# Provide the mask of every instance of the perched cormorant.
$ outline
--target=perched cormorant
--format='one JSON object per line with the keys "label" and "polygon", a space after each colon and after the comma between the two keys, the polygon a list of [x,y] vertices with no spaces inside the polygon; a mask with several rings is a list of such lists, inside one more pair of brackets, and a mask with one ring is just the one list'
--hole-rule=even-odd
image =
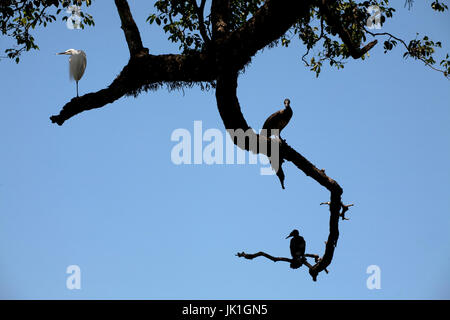
{"label": "perched cormorant", "polygon": [[278,135],[281,139],[280,135],[283,128],[284,129],[290,120],[293,114],[293,112],[290,106],[290,102],[289,98],[284,100],[285,109],[280,110],[274,113],[268,117],[263,126],[264,127],[262,128],[267,130],[267,136],[270,137],[270,136],[275,134],[276,133],[270,131],[272,128],[272,130],[277,129],[279,130]]}
{"label": "perched cormorant", "polygon": [[[281,139],[280,133],[286,126],[289,122],[293,114],[293,112],[290,106],[290,100],[286,98],[284,101],[285,109],[280,110],[274,113],[268,117],[264,124],[262,129],[266,129],[265,136],[269,137],[273,135]],[[282,188],[285,189],[284,185],[284,181],[285,177],[282,167],[283,159],[281,158],[277,168],[273,165],[271,159],[270,162],[272,167],[276,173],[280,181]],[[278,130],[278,132],[272,132],[272,130]],[[263,130],[261,134],[264,134]],[[270,160],[270,155],[268,155],[268,156]]]}
{"label": "perched cormorant", "polygon": [[299,231],[295,229],[285,238],[293,237],[292,238],[290,242],[290,249],[292,257],[292,262],[290,265],[291,268],[296,269],[302,266],[305,252],[306,244],[306,243],[303,237],[299,235]]}

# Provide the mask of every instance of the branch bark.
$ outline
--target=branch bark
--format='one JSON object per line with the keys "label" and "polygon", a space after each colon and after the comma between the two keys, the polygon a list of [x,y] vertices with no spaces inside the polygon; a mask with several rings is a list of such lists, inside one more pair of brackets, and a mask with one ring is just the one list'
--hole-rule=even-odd
{"label": "branch bark", "polygon": [[121,28],[123,29],[130,53],[130,57],[136,56],[142,53],[148,53],[148,49],[144,50],[141,38],[140,33],[131,13],[127,0],[115,0],[116,7],[120,17],[121,23]]}
{"label": "branch bark", "polygon": [[[355,205],[353,204],[346,205],[342,203],[341,204],[342,211],[340,212],[340,216],[342,219],[343,220],[351,220],[345,217],[345,213],[349,210],[349,208]],[[330,205],[330,202],[323,202],[319,204],[322,205]]]}
{"label": "branch bark", "polygon": [[113,102],[126,95],[136,95],[142,90],[146,90],[156,88],[164,83],[212,81],[216,78],[216,66],[209,60],[210,56],[203,54],[177,55],[149,55],[148,54],[131,59],[114,81],[106,88],[96,92],[86,94],[80,97],[75,97],[63,107],[59,114],[50,117],[52,122],[61,125],[66,121],[76,115],[84,111],[100,108],[108,104]]}
{"label": "branch bark", "polygon": [[[299,153],[287,144],[284,140],[279,140],[280,150],[279,155],[280,159],[290,161],[308,176],[312,178],[327,189],[330,193],[330,211],[329,234],[325,249],[324,255],[309,271],[315,282],[320,272],[325,270],[332,260],[339,236],[339,221],[341,205],[341,196],[343,191],[337,182],[326,175],[324,170],[320,170]],[[250,128],[242,114],[237,95],[237,73],[231,71],[226,73],[220,74],[217,81],[216,94],[217,105],[224,124],[226,129],[231,129],[235,130],[241,128],[246,131]],[[270,148],[258,148],[252,151],[249,144],[244,141],[234,140],[233,142],[241,149],[269,155],[263,151]],[[266,145],[271,145],[272,141],[268,138],[255,134],[254,141],[263,142],[265,138],[270,141]]]}
{"label": "branch bark", "polygon": [[[282,261],[285,262],[291,263],[294,261],[290,258],[282,257],[275,257],[271,255],[261,251],[254,254],[250,254],[243,252],[237,253],[236,256],[251,260],[258,257],[264,257],[274,262]],[[314,258],[315,262],[317,263],[320,259],[318,255],[314,254],[305,254],[305,258],[306,257]],[[314,267],[305,259],[304,258],[303,264],[306,265],[310,270]],[[326,269],[325,268],[326,274],[330,272]]]}
{"label": "branch bark", "polygon": [[229,26],[230,1],[231,0],[212,0],[211,9],[212,36],[213,40],[217,40],[223,37],[227,34]]}
{"label": "branch bark", "polygon": [[193,3],[198,19],[199,26],[199,30],[203,40],[207,44],[210,42],[205,25],[204,16],[204,10],[206,2],[206,0],[201,0],[200,6],[197,5],[197,0],[191,0]]}
{"label": "branch bark", "polygon": [[257,51],[262,49],[285,34],[298,20],[309,16],[313,4],[313,0],[294,1],[290,0],[268,0],[257,12],[254,16],[245,23],[238,29],[230,34],[226,41],[228,46],[233,47],[234,50],[238,50],[240,55],[251,56],[255,55]]}

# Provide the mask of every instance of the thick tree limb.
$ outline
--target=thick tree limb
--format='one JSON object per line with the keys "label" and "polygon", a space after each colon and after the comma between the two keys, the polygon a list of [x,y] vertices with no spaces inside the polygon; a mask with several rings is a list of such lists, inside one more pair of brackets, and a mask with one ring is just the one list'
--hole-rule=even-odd
{"label": "thick tree limb", "polygon": [[211,9],[211,14],[212,34],[213,40],[219,39],[225,36],[228,30],[229,26],[230,4],[230,0],[212,0]]}
{"label": "thick tree limb", "polygon": [[85,111],[105,106],[105,105],[113,102],[123,96],[126,92],[122,90],[117,86],[111,85],[110,87],[101,90],[94,93],[89,93],[80,97],[75,97],[65,105],[58,115],[54,115],[49,118],[54,123],[61,125],[68,119],[75,115]]}
{"label": "thick tree limb", "polygon": [[222,49],[234,64],[238,70],[242,69],[258,51],[262,49],[282,36],[300,19],[309,16],[311,9],[313,0],[294,1],[290,0],[267,0],[263,6],[254,14],[254,16],[245,23],[238,29],[231,33],[223,42]]}
{"label": "thick tree limb", "polygon": [[[317,169],[313,164],[287,144],[284,140],[277,140],[280,145],[280,158],[291,162],[306,174],[330,191],[330,213],[329,234],[328,239],[323,257],[310,269],[310,273],[314,281],[319,273],[325,270],[332,260],[334,252],[339,236],[339,231],[338,227],[340,214],[342,189],[337,182],[326,175],[324,170]],[[242,114],[237,95],[237,73],[231,71],[229,72],[220,74],[217,81],[216,94],[217,105],[224,124],[227,130],[240,128],[246,131],[250,128]],[[244,141],[234,140],[233,142],[241,149],[250,151],[256,153],[261,153],[269,155],[270,149],[257,148],[256,150],[248,143]],[[264,139],[272,140],[266,137],[254,134],[257,142],[262,143],[268,143]]]}
{"label": "thick tree limb", "polygon": [[154,88],[163,83],[188,82],[213,81],[215,79],[216,71],[215,64],[208,60],[209,56],[202,54],[192,54],[190,55],[145,55],[131,59],[118,76],[107,88],[93,93],[89,93],[78,98],[74,98],[64,106],[58,115],[54,115],[50,118],[52,122],[61,125],[67,120],[76,115],[84,111],[102,107],[126,95],[135,95],[143,88],[145,90]]}

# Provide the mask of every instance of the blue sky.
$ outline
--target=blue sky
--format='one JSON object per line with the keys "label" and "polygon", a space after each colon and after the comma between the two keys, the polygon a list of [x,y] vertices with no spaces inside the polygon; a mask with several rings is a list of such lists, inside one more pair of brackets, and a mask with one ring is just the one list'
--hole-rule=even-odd
{"label": "blue sky", "polygon": [[[340,184],[344,188],[343,202],[356,204],[348,213],[351,220],[340,223],[340,237],[329,274],[321,273],[314,283],[305,269],[292,270],[284,262],[274,263],[262,258],[250,261],[234,257],[238,251],[255,252],[262,250],[277,256],[289,256],[289,242],[284,238],[296,227],[307,240],[307,252],[322,254],[328,233],[329,209],[318,204],[329,199],[328,192],[289,163],[285,164],[286,190],[282,190],[276,177],[259,175],[259,165],[174,165],[169,157],[176,143],[169,139],[174,129],[185,128],[192,132],[195,120],[201,120],[204,128],[224,129],[217,110],[213,90],[206,92],[196,88],[170,92],[164,89],[134,98],[123,98],[103,108],[78,115],[60,127],[50,123],[49,116],[58,112],[75,94],[75,83],[69,82],[67,57],[54,54],[70,48],[83,49],[88,57],[86,73],[80,83],[80,94],[100,90],[111,82],[128,60],[128,51],[113,2],[97,1],[87,10],[95,17],[96,27],[83,30],[68,30],[62,21],[35,32],[41,51],[24,54],[20,64],[1,59],[0,156],[0,298],[7,299],[437,299],[450,299],[450,166],[450,96],[448,80],[417,62],[403,59],[401,48],[385,56],[381,44],[374,48],[366,61],[349,61],[342,72],[326,68],[318,79],[300,61],[305,48],[296,42],[289,48],[266,49],[258,54],[239,81],[238,93],[243,112],[251,126],[259,129],[267,116],[280,108],[285,97],[290,97],[294,115],[283,135],[291,145]],[[411,12],[399,5],[396,18],[384,26],[385,30],[410,39],[420,32],[444,43],[442,53],[450,51],[450,24],[447,13],[438,15],[418,0]],[[143,2],[130,4],[145,44],[153,54],[176,52],[176,48],[157,27],[145,25],[145,20],[151,8]],[[77,264],[81,269],[81,290],[67,290],[66,285],[66,267]],[[368,265],[378,265],[381,270],[381,290],[367,290]],[[2,37],[2,49],[10,43]]]}

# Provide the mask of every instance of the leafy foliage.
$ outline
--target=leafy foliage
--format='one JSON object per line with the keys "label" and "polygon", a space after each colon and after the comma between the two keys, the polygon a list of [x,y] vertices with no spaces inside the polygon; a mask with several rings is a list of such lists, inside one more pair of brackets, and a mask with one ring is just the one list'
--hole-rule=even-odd
{"label": "leafy foliage", "polygon": [[[184,52],[195,50],[196,51],[204,49],[207,43],[202,38],[200,32],[200,26],[204,24],[208,36],[211,37],[211,14],[206,15],[203,21],[200,17],[201,3],[199,6],[196,0],[179,1],[175,0],[159,0],[155,2],[156,13],[150,14],[146,21],[151,24],[155,23],[159,26],[162,25],[165,32],[169,35],[168,39],[173,42],[180,44],[180,49]],[[235,30],[244,24],[260,7],[264,1],[262,0],[251,0],[247,1],[239,0],[230,2],[231,10],[231,14],[229,18],[228,27],[231,31]]]}
{"label": "leafy foliage", "polygon": [[[21,0],[17,1],[9,0],[1,0],[0,5],[0,29],[2,34],[14,38],[17,45],[13,48],[9,48],[5,50],[7,57],[13,59],[18,63],[22,52],[39,49],[32,34],[30,29],[35,29],[37,25],[45,27],[50,23],[56,21],[56,15],[60,14],[63,10],[67,11],[71,5],[76,5],[80,6],[84,4],[87,6],[91,5],[91,0]],[[93,17],[80,11],[80,27],[84,28],[85,24],[90,25],[94,25]],[[68,16],[64,16],[61,20],[67,20]]]}
{"label": "leafy foliage", "polygon": [[[351,56],[349,48],[342,40],[336,27],[326,22],[318,0],[317,5],[311,8],[310,17],[298,21],[275,45],[289,46],[293,40],[298,39],[306,46],[306,52],[302,57],[303,62],[318,76],[322,70],[323,64],[327,62],[331,66],[340,69],[344,68],[345,62]],[[171,42],[178,43],[183,52],[204,50],[207,44],[200,34],[200,27],[202,23],[199,18],[196,0],[181,1],[167,0],[158,0],[155,4],[156,12],[149,15],[147,21],[151,24],[155,23],[162,26]],[[375,8],[379,9],[381,27],[394,15],[395,9],[390,7],[389,0],[374,0],[366,1],[340,0],[332,4],[327,4],[328,8],[338,20],[338,24],[343,26],[348,33],[352,42],[356,46],[361,46],[367,39],[367,35],[389,37],[384,42],[385,53],[392,50],[400,41],[389,34],[374,33],[368,30],[367,23],[371,16],[371,9]],[[441,69],[449,64],[447,59],[441,61],[439,70],[433,66],[437,63],[433,57],[435,52],[434,48],[442,46],[440,42],[434,42],[428,39],[426,41],[412,40],[410,44],[405,46],[407,50],[404,54],[404,58],[411,57],[422,61],[427,65],[441,72],[447,77],[450,71],[448,68]],[[244,1],[240,0],[233,0],[231,4],[231,15],[229,19],[229,28],[232,32],[240,27],[265,3],[261,0]],[[435,0],[431,4],[431,8],[436,11],[442,12],[448,9],[444,2]],[[203,23],[210,36],[211,16],[207,15]],[[406,0],[405,4],[412,8],[413,0]],[[362,60],[369,54],[361,56]]]}
{"label": "leafy foliage", "polygon": [[[387,36],[388,38],[384,43],[385,53],[392,50],[399,42],[403,42],[407,50],[404,54],[404,58],[411,57],[422,61],[427,65],[438,71],[442,72],[447,78],[450,72],[448,68],[449,62],[447,58],[440,62],[441,69],[434,68],[436,62],[433,57],[436,48],[441,46],[441,42],[433,42],[428,37],[424,37],[423,41],[417,40],[412,40],[408,46],[403,40],[393,36],[388,33],[374,33],[368,30],[367,22],[370,18],[369,9],[374,6],[378,7],[380,14],[380,27],[382,27],[388,19],[393,17],[395,9],[389,6],[389,0],[381,1],[365,1],[358,3],[354,1],[338,1],[333,8],[335,15],[341,17],[339,23],[344,26],[349,33],[353,43],[359,47],[366,39],[367,34],[374,36]],[[338,69],[344,68],[345,60],[349,58],[350,54],[350,50],[337,35],[336,29],[327,25],[326,24],[319,8],[311,11],[310,20],[306,21],[299,21],[281,40],[281,44],[287,47],[294,36],[298,36],[306,47],[307,51],[302,58],[305,64],[318,76],[320,74],[324,62],[328,61],[330,66],[334,66]],[[446,5],[438,1],[434,1],[431,5],[432,9],[442,12],[448,9]],[[306,59],[312,49],[318,45],[319,51],[314,54],[308,62]],[[412,5],[412,1],[407,1],[408,5]],[[364,59],[365,55],[360,58]]]}
{"label": "leafy foliage", "polygon": [[[204,43],[200,37],[199,28],[199,16],[193,1],[171,1],[157,0],[155,6],[158,12],[157,14],[151,14],[146,20],[151,24],[155,23],[159,26],[163,25],[163,30],[169,34],[169,40],[176,43],[180,43],[180,47],[183,51],[198,50],[204,47]],[[208,27],[210,23],[209,15],[205,23]]]}
{"label": "leafy foliage", "polygon": [[[432,57],[435,52],[435,48],[441,48],[442,46],[441,42],[435,42],[429,39],[428,36],[424,36],[422,40],[418,39],[411,40],[407,47],[407,52],[405,52],[403,56],[404,58],[411,57],[417,60],[422,60],[426,65],[430,66],[434,66],[436,63],[435,59]],[[439,64],[440,66],[445,68],[443,72],[447,78],[450,72],[449,66],[450,64],[449,55],[447,54],[445,59],[441,60]]]}
{"label": "leafy foliage", "polygon": [[[437,48],[441,48],[441,42],[432,40],[425,36],[420,39],[413,39],[409,43],[387,32],[377,33],[368,28],[368,21],[374,18],[373,13],[375,7],[381,27],[394,15],[395,9],[390,6],[389,0],[339,0],[332,2],[327,2],[324,8],[321,0],[316,0],[311,7],[309,16],[298,20],[287,33],[273,44],[287,47],[295,40],[299,40],[305,45],[306,51],[302,56],[303,61],[318,77],[325,63],[340,70],[352,55],[349,43],[342,40],[342,32],[346,32],[353,47],[361,47],[368,40],[366,36],[379,37],[386,37],[383,44],[385,54],[393,50],[398,44],[402,44],[406,50],[403,55],[423,62],[428,66],[443,73],[447,78],[450,73],[448,56],[439,62],[434,58]],[[211,27],[212,17],[205,0],[155,0],[154,5],[154,12],[148,15],[147,22],[162,27],[171,42],[178,43],[182,53],[207,50],[212,36]],[[6,50],[7,56],[18,60],[22,52],[38,48],[34,38],[30,33],[30,29],[56,21],[56,16],[73,4],[90,6],[91,0],[24,0],[18,1],[2,0],[0,7],[0,28],[3,34],[16,39],[17,47]],[[227,28],[231,31],[239,29],[264,5],[265,0],[230,0],[230,13],[227,19]],[[437,12],[445,12],[449,7],[441,0],[430,0],[430,7]],[[91,16],[82,12],[82,27],[95,24]],[[414,0],[405,0],[405,6],[411,9]],[[360,59],[365,59],[367,52]],[[62,20],[68,20],[65,15]],[[332,16],[335,21],[329,21]]]}

